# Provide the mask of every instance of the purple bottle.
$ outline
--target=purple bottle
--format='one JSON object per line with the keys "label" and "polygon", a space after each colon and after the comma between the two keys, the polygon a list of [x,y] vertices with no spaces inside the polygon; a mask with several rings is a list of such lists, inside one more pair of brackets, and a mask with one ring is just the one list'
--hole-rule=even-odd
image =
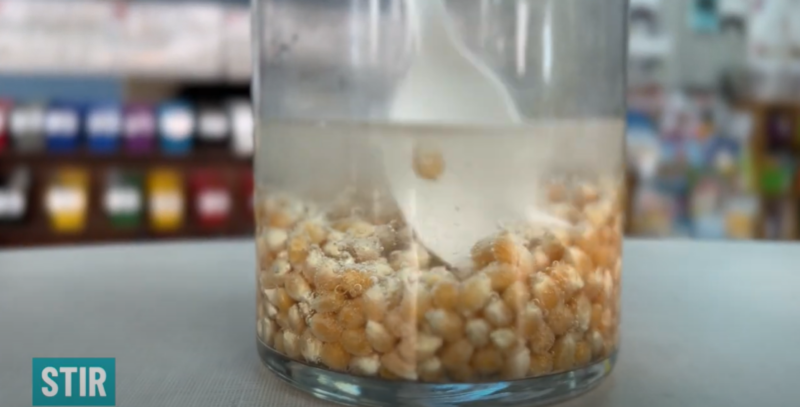
{"label": "purple bottle", "polygon": [[156,141],[157,123],[154,109],[150,106],[144,105],[132,105],[125,108],[123,129],[125,149],[129,152],[136,154],[145,154],[153,152],[156,146]]}

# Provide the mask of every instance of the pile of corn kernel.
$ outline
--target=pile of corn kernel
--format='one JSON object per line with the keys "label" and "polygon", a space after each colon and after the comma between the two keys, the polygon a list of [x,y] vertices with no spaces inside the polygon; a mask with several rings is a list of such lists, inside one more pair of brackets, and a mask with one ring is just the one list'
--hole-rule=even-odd
{"label": "pile of corn kernel", "polygon": [[474,382],[528,378],[585,367],[609,357],[618,344],[622,230],[622,190],[608,182],[606,188],[583,185],[551,184],[548,191],[553,212],[573,226],[557,230],[540,230],[532,226],[511,227],[475,244],[472,250],[472,267],[452,269],[425,250],[398,216],[380,218],[320,211],[307,204],[284,196],[266,195],[257,206],[258,295],[257,332],[262,343],[293,360],[353,374],[399,380],[430,382]]}

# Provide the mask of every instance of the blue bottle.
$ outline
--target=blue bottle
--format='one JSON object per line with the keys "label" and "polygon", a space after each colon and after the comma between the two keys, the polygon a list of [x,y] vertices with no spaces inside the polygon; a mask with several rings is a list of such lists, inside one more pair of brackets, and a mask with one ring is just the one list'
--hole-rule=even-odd
{"label": "blue bottle", "polygon": [[121,142],[122,128],[122,110],[120,106],[114,103],[103,103],[90,106],[86,110],[84,123],[86,137],[89,150],[94,153],[104,154],[111,153],[118,151]]}
{"label": "blue bottle", "polygon": [[196,123],[194,111],[188,103],[176,101],[165,103],[159,108],[158,115],[158,127],[161,150],[166,154],[171,155],[184,155],[190,153],[193,143],[193,138],[195,131]]}
{"label": "blue bottle", "polygon": [[53,102],[48,107],[45,113],[44,131],[47,151],[52,152],[70,152],[75,151],[79,147],[81,132],[81,115],[80,106],[76,104],[65,102]]}

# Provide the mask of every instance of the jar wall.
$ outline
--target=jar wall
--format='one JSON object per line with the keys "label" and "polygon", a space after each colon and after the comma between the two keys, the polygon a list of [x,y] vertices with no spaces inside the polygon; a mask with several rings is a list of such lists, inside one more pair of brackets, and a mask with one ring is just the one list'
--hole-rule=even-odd
{"label": "jar wall", "polygon": [[[260,0],[255,2],[257,70],[253,89],[258,122],[256,155],[257,331],[262,345],[299,363],[358,376],[427,383],[473,383],[532,378],[591,367],[617,352],[622,258],[625,0],[449,1],[447,9],[464,45],[503,80],[526,122],[507,126],[468,126],[463,123],[409,124],[392,120],[386,109],[416,56],[404,1]],[[440,228],[439,237],[456,236],[458,257],[444,252],[419,230],[421,223]],[[506,218],[472,216],[476,200],[486,204],[488,215],[500,208],[523,209]],[[457,198],[447,206],[434,199],[436,185],[450,187]],[[476,234],[471,222],[495,225]]]}

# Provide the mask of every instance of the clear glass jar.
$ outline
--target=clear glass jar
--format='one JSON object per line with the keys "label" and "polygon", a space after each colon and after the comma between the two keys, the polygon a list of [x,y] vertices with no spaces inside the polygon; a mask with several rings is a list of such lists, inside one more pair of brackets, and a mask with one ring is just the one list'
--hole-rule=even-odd
{"label": "clear glass jar", "polygon": [[[448,46],[431,28],[437,23],[413,18],[418,0],[254,0],[255,69],[253,90],[256,125],[257,321],[259,355],[279,377],[318,397],[342,403],[368,405],[529,405],[557,401],[585,392],[610,373],[619,347],[620,289],[624,195],[624,134],[627,0],[444,0]],[[482,121],[480,117],[436,115],[487,100],[499,100],[496,94],[505,94],[520,118]],[[427,81],[418,98],[419,120],[405,120],[397,106],[410,81],[426,63],[450,75]],[[434,46],[462,55],[447,62]],[[483,76],[491,87],[472,86]]]}

